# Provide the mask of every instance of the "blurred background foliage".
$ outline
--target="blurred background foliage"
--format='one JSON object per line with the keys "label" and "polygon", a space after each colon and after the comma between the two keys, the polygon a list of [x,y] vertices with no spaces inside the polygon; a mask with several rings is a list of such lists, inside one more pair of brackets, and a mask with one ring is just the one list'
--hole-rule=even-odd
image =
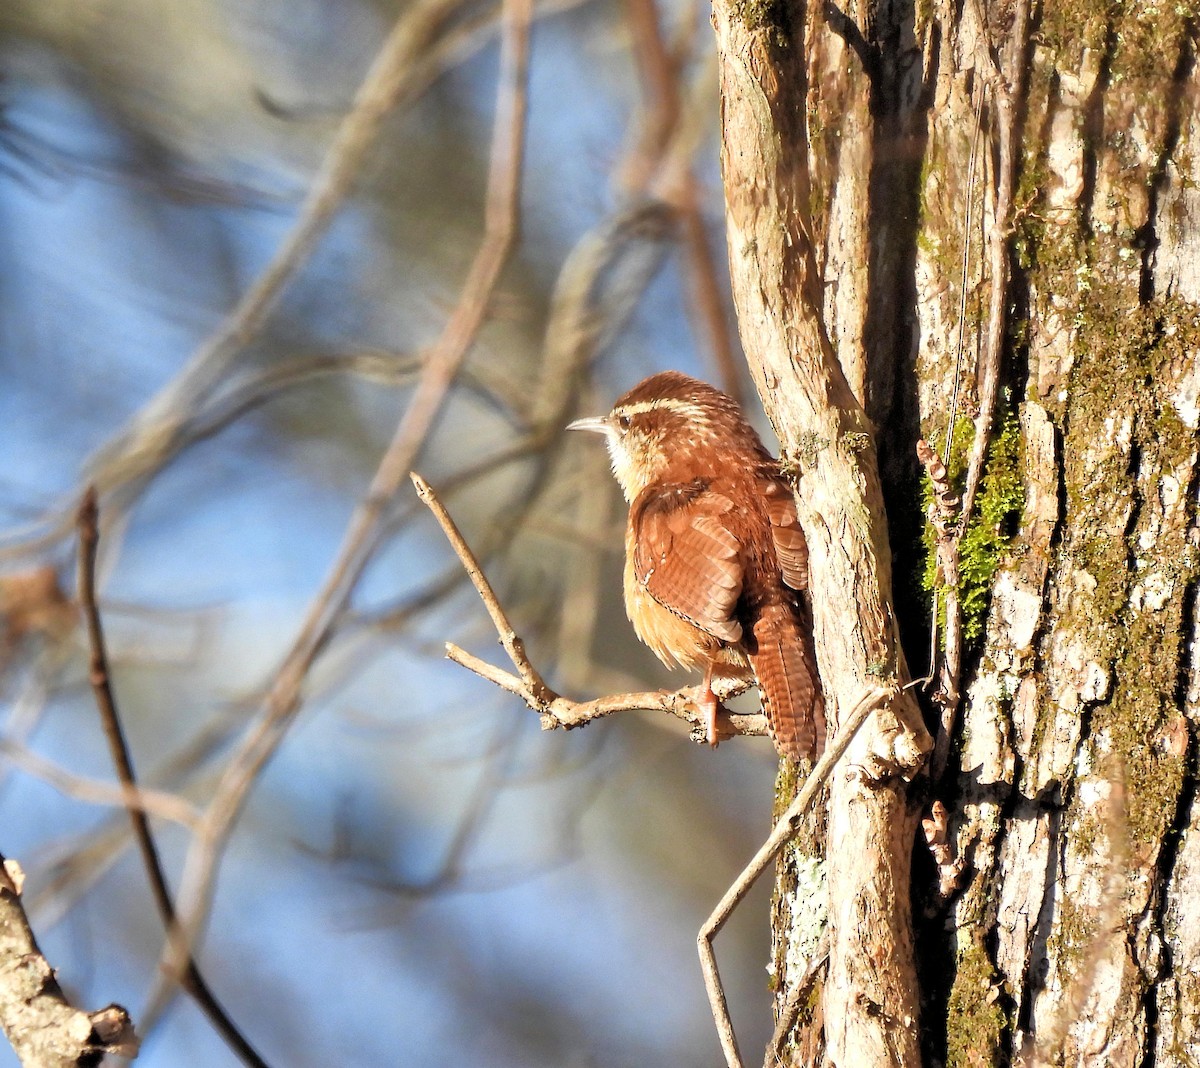
{"label": "blurred background foliage", "polygon": [[[232,754],[262,718],[263,703],[457,301],[480,243],[499,71],[499,3],[321,0],[8,0],[0,9],[0,505],[9,614],[1,655],[5,762],[0,767],[0,848],[29,871],[25,902],[44,950],[77,1006],[126,1003],[145,1036],[141,1065],[226,1065],[237,1061],[186,995],[164,1001],[156,981],[163,934],[121,811],[77,798],[78,777],[114,781],[87,681],[86,642],[74,616],[74,506],[89,479],[102,489],[101,597],[118,699],[141,777],[205,808]],[[647,1066],[720,1063],[693,944],[700,923],[768,830],[775,760],[768,741],[739,739],[709,753],[663,717],[626,714],[569,734],[540,732],[533,712],[440,657],[446,638],[497,660],[494,631],[441,536],[405,481],[383,512],[380,542],[307,672],[300,713],[256,782],[223,854],[199,959],[211,987],[271,1065]],[[694,680],[665,675],[631,635],[619,602],[623,511],[599,442],[567,440],[560,428],[659,368],[678,367],[745,394],[724,278],[715,77],[705,4],[555,0],[534,8],[519,237],[414,466],[440,490],[550,682],[573,697]],[[314,240],[291,262],[279,294],[198,379],[187,371],[231,322],[328,179],[332,154],[381,46],[437,5],[392,102]],[[717,946],[744,1049],[769,1035],[767,899],[761,888]],[[65,601],[24,627],[12,611],[12,579],[52,566]],[[175,886],[191,837],[177,825],[155,822]],[[69,774],[52,785],[34,756]]]}

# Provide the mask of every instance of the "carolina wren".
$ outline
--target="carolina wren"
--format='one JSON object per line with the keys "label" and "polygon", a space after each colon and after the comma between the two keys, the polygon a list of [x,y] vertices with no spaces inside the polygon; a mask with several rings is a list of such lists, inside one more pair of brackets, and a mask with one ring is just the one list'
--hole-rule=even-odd
{"label": "carolina wren", "polygon": [[810,607],[807,601],[808,554],[791,490],[773,459],[732,398],[705,383],[671,370],[648,378],[620,398],[607,416],[574,421],[568,429],[598,431],[606,436],[614,472],[629,504],[624,581],[625,608],[638,636],[666,666],[705,670],[701,702],[710,744],[716,746],[718,701],[712,691],[713,677],[756,680],[776,748],[786,756],[814,758],[823,749],[825,730],[823,698],[815,665]]}

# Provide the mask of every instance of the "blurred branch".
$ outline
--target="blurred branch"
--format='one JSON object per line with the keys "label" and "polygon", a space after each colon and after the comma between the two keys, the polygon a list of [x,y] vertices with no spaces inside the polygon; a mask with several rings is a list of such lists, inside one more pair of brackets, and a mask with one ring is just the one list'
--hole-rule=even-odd
{"label": "blurred branch", "polygon": [[[385,514],[441,410],[460,367],[485,320],[489,303],[516,238],[525,132],[529,31],[532,13],[531,0],[506,0],[499,89],[485,207],[485,233],[454,309],[438,341],[424,356],[422,374],[361,504],[352,516],[339,552],[267,694],[262,715],[232,757],[219,782],[185,864],[180,893],[181,922],[164,950],[163,965],[168,974],[177,974],[197,940],[208,913],[220,857],[250,789],[294,722],[307,673],[329,638],[353,590],[382,537]],[[443,10],[443,5],[432,5],[429,10]]]}
{"label": "blurred branch", "polygon": [[174,822],[192,830],[197,826],[200,817],[198,809],[187,801],[171,793],[137,786],[132,794],[125,786],[114,786],[109,783],[76,774],[45,758],[18,741],[0,736],[0,753],[27,774],[45,782],[64,795],[91,804],[123,808],[144,815],[151,815]]}
{"label": "blurred branch", "polygon": [[[46,708],[51,693],[64,667],[76,654],[69,641],[46,643],[27,668],[28,673],[17,694],[10,703],[10,710],[1,735],[10,746],[23,747],[35,730]],[[11,767],[0,765],[0,792],[4,788],[11,774]],[[7,667],[5,654],[0,652],[0,668]]]}
{"label": "blurred branch", "polygon": [[310,255],[354,185],[386,119],[401,101],[410,98],[414,74],[422,69],[420,63],[451,16],[462,6],[465,0],[422,0],[404,11],[370,67],[346,118],[342,121],[301,208],[298,219],[273,258],[218,330],[201,345],[182,370],[138,415],[130,427],[102,449],[94,461],[94,481],[103,492],[141,480],[157,469],[174,453],[187,410],[208,397],[234,359],[261,329],[281,294]]}
{"label": "blurred branch", "polygon": [[[296,221],[268,265],[215,332],[200,345],[177,376],[153,397],[130,423],[96,453],[89,463],[91,480],[102,494],[139,485],[156,473],[188,443],[186,431],[192,414],[209,398],[236,357],[261,330],[278,299],[319,242],[356,181],[384,123],[399,105],[413,101],[445,67],[435,61],[450,62],[471,50],[465,46],[485,40],[460,26],[447,43],[443,38],[447,24],[470,0],[420,0],[404,11],[370,67],[317,172]],[[73,502],[54,511],[40,536],[30,538],[24,531],[10,537],[12,554],[28,553],[54,543],[69,532],[73,517]],[[474,22],[476,31],[487,22]]]}
{"label": "blurred branch", "polygon": [[731,326],[723,297],[728,287],[721,281],[707,228],[699,209],[699,198],[690,158],[700,140],[689,126],[695,114],[702,115],[703,128],[707,131],[712,111],[710,97],[715,98],[715,82],[708,71],[702,77],[704,102],[686,98],[679,88],[682,58],[671,53],[663,39],[656,0],[625,0],[624,6],[643,89],[647,115],[631,159],[625,167],[628,183],[638,191],[653,186],[674,208],[681,221],[693,307],[714,362],[723,389],[741,404],[744,399],[743,378],[731,339]]}
{"label": "blurred branch", "polygon": [[[422,358],[387,351],[365,349],[342,353],[318,353],[292,357],[262,370],[235,376],[204,405],[189,416],[186,428],[181,431],[180,448],[217,433],[250,411],[274,399],[282,392],[332,375],[351,375],[385,386],[405,386],[417,379],[422,367]],[[508,413],[508,407],[493,385],[486,380],[486,375],[463,370],[461,382],[495,410]]]}
{"label": "blurred branch", "polygon": [[20,900],[24,876],[16,862],[0,857],[0,1024],[24,1068],[88,1068],[110,1053],[128,1057],[136,1056],[138,1040],[126,1009],[114,1004],[89,1015],[69,1005],[52,968],[41,953]]}
{"label": "blurred branch", "polygon": [[[640,710],[663,711],[687,721],[700,733],[707,725],[697,703],[700,687],[690,687],[675,691],[657,691],[618,694],[584,702],[576,702],[557,694],[548,687],[526,655],[523,642],[514,630],[472,551],[428,483],[414,472],[411,477],[419,495],[433,513],[479,594],[496,628],[501,643],[517,671],[516,675],[493,666],[451,643],[446,644],[446,653],[449,658],[498,686],[522,698],[531,709],[539,713],[543,729],[571,729],[616,712]],[[722,739],[738,735],[765,735],[765,716],[728,714],[720,719],[719,726]],[[746,686],[735,683],[717,695],[726,698]]]}
{"label": "blurred branch", "polygon": [[[99,537],[97,500],[94,488],[89,488],[79,512],[79,599],[87,629],[90,652],[90,678],[103,726],[157,909],[168,933],[176,926],[176,915],[159,854],[146,816],[146,803],[141,797],[111,684],[103,630],[96,597],[96,553]],[[266,1064],[240,1032],[213,995],[190,953],[181,972],[180,981],[225,1041],[244,1063],[259,1068],[266,1068]]]}

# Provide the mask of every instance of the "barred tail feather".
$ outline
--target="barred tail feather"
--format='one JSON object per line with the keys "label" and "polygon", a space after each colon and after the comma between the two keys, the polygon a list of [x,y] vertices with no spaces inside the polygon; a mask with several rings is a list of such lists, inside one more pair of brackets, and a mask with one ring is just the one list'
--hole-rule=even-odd
{"label": "barred tail feather", "polygon": [[826,730],[823,695],[816,669],[811,632],[788,604],[766,606],[753,627],[753,648],[750,659],[758,684],[770,732],[779,752],[794,759],[805,757],[815,760],[823,750]]}

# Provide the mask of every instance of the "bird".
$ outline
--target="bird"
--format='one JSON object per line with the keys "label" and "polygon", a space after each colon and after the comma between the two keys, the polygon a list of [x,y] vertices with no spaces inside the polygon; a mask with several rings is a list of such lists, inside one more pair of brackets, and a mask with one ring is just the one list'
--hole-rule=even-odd
{"label": "bird", "polygon": [[681,667],[705,672],[698,702],[710,745],[716,747],[718,702],[711,686],[715,677],[757,682],[775,749],[787,758],[815,760],[823,750],[825,735],[824,701],[816,661],[808,583],[808,551],[791,486],[736,402],[717,388],[675,370],[649,376],[618,399],[607,415],[576,420],[566,428],[604,434],[614,474],[629,505],[625,542],[624,595],[626,612],[639,639],[669,668]]}

